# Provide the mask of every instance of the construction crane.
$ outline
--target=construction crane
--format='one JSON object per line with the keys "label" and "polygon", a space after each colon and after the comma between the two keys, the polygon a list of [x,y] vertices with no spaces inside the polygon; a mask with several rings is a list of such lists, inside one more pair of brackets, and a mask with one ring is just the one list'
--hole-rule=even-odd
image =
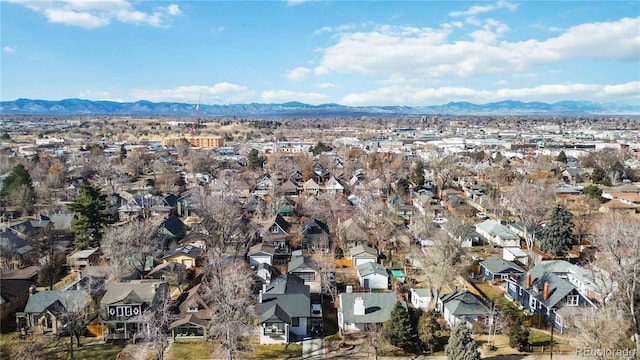
{"label": "construction crane", "polygon": [[192,121],[191,132],[191,145],[195,147],[195,130],[197,123],[198,119],[198,115],[201,98],[200,94],[198,102],[196,106]]}

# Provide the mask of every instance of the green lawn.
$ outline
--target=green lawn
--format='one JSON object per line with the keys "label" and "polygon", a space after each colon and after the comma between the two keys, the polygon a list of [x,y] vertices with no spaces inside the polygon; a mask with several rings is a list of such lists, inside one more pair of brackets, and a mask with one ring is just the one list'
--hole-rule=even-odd
{"label": "green lawn", "polygon": [[544,332],[534,329],[530,329],[529,336],[529,341],[530,345],[535,346],[547,345],[549,344],[551,340],[550,335]]}

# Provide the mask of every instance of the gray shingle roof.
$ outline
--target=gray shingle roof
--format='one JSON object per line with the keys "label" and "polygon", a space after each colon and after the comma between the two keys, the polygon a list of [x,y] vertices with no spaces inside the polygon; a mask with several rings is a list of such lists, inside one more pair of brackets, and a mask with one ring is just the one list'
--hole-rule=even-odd
{"label": "gray shingle roof", "polygon": [[356,256],[369,257],[375,257],[377,260],[377,252],[374,248],[367,245],[357,245],[349,249],[349,253],[352,257]]}
{"label": "gray shingle roof", "polygon": [[481,223],[476,225],[476,228],[478,228],[493,236],[498,236],[503,239],[519,239],[518,236],[509,231],[507,227],[492,219],[488,219]]}
{"label": "gray shingle roof", "polygon": [[466,290],[464,291],[459,291],[444,295],[440,298],[444,306],[449,312],[451,314],[457,317],[465,316],[488,315],[489,310],[476,295]]}
{"label": "gray shingle roof", "polygon": [[367,263],[360,264],[358,267],[358,272],[361,277],[368,276],[368,275],[377,274],[382,275],[388,278],[388,274],[386,269],[381,265],[377,263],[371,262],[365,262]]}
{"label": "gray shingle roof", "polygon": [[30,313],[39,314],[57,302],[67,311],[72,312],[80,311],[90,303],[91,299],[87,291],[81,290],[52,290],[48,291],[43,291],[30,295],[30,296],[24,310],[25,313]]}
{"label": "gray shingle roof", "polygon": [[167,288],[166,282],[149,280],[132,280],[131,282],[123,283],[108,283],[106,292],[100,302],[102,305],[113,304],[123,300],[126,298],[131,300],[135,299],[150,304],[154,303],[156,296],[161,287]]}
{"label": "gray shingle roof", "polygon": [[261,323],[267,321],[277,321],[290,322],[291,318],[296,317],[310,317],[311,312],[310,310],[311,304],[308,285],[304,285],[304,280],[296,276],[287,274],[274,279],[264,293],[261,294],[262,298],[261,302],[257,304],[257,310]]}
{"label": "gray shingle roof", "polygon": [[[389,317],[390,313],[398,299],[395,293],[340,293],[340,310],[343,315],[343,319],[344,323],[384,323]],[[362,297],[365,310],[365,315],[353,315],[354,302],[357,297]]]}
{"label": "gray shingle roof", "polygon": [[[535,266],[528,272],[531,276],[531,288],[527,290],[526,287],[526,276],[521,276],[517,283],[532,296],[542,303],[548,308],[555,308],[566,296],[574,291],[578,292],[576,287],[567,280],[560,277],[545,267],[543,262]],[[544,298],[544,286],[545,282],[549,282],[549,297],[545,302]]]}
{"label": "gray shingle roof", "polygon": [[288,270],[286,271],[291,272],[297,270],[312,270],[314,269],[314,265],[313,260],[306,256],[300,255],[294,256],[292,255],[291,259],[288,265]]}
{"label": "gray shingle roof", "polygon": [[512,272],[524,273],[524,270],[520,267],[512,262],[503,259],[498,257],[493,257],[491,258],[480,262],[480,265],[484,267],[489,271],[494,274],[503,273],[507,271]]}

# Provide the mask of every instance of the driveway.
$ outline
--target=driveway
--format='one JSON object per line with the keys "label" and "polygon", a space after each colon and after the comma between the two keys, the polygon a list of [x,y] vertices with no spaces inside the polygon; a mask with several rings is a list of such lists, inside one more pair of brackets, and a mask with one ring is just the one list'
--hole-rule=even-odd
{"label": "driveway", "polygon": [[324,359],[325,357],[324,346],[322,338],[316,338],[310,339],[302,341],[303,348],[302,349],[302,359]]}

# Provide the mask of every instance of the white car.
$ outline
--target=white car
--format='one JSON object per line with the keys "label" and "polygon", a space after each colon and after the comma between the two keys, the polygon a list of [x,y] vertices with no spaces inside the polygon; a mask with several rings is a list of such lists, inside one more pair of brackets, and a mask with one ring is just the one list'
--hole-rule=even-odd
{"label": "white car", "polygon": [[486,220],[488,218],[486,214],[482,212],[477,213],[476,215],[479,219]]}
{"label": "white car", "polygon": [[438,225],[442,225],[448,222],[448,219],[440,217],[438,217],[434,219],[433,222]]}
{"label": "white car", "polygon": [[322,308],[321,304],[312,304],[311,307],[311,316],[314,317],[322,317]]}

